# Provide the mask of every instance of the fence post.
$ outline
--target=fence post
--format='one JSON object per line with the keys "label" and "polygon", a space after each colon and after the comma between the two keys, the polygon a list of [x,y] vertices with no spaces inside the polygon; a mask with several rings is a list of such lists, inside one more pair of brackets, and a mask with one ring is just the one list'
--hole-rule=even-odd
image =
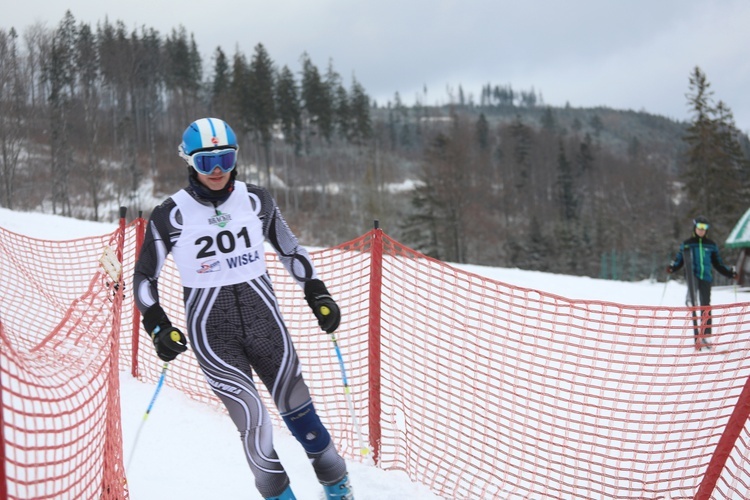
{"label": "fence post", "polygon": [[750,414],[750,377],[748,377],[731,415],[717,444],[707,468],[702,481],[693,500],[706,500],[710,499],[728,458],[730,454],[735,447],[736,441],[744,428]]}
{"label": "fence post", "polygon": [[[5,454],[5,426],[3,414],[4,414],[4,409],[2,393],[2,380],[0,377],[0,462],[0,500],[7,500],[7,487],[6,464],[7,462]],[[4,339],[4,332],[2,322],[2,318],[0,318],[0,339]],[[3,373],[0,369],[0,375]]]}
{"label": "fence post", "polygon": [[[122,308],[124,300],[124,277],[121,270],[118,281],[115,285],[115,292],[113,302],[113,322],[110,337],[111,351],[106,361],[109,373],[106,396],[107,406],[104,443],[103,448],[102,481],[100,498],[121,498],[125,487],[125,479],[123,463],[121,454],[107,453],[108,450],[122,450],[122,442],[119,375],[118,368],[119,364],[120,340],[122,321]],[[121,206],[119,210],[119,225],[116,242],[117,246],[116,255],[122,265],[126,232],[126,207]]]}
{"label": "fence post", "polygon": [[378,222],[376,219],[372,232],[369,301],[368,352],[369,376],[369,409],[368,413],[370,446],[374,463],[378,464],[381,438],[381,363],[380,355],[381,337],[381,301],[382,279],[382,264],[383,250],[382,231],[378,226]]}
{"label": "fence post", "polygon": [[[138,360],[140,324],[141,317],[140,312],[134,301],[133,306],[132,334],[131,337],[131,374],[134,378],[138,378]],[[145,235],[145,221],[142,217],[142,212],[139,211],[138,217],[135,221],[135,262],[137,262]],[[135,290],[132,295],[135,297]]]}

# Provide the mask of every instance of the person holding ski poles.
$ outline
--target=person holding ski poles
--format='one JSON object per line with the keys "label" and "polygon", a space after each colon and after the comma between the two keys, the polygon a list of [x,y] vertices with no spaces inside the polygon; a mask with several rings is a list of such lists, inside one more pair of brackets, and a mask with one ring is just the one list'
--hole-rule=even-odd
{"label": "person holding ski poles", "polygon": [[[184,132],[177,153],[188,165],[188,185],[157,206],[150,215],[143,244],[134,272],[135,301],[143,316],[143,326],[152,340],[159,358],[166,362],[172,361],[190,345],[209,385],[225,406],[239,432],[243,448],[258,490],[268,500],[295,500],[289,478],[274,449],[271,421],[253,380],[253,370],[268,389],[284,422],[304,449],[328,500],[354,500],[345,461],[339,454],[327,430],[316,413],[292,340],[282,317],[265,264],[264,240],[272,245],[284,266],[304,291],[305,297],[323,330],[331,334],[339,325],[341,316],[339,308],[318,276],[306,249],[299,245],[268,189],[236,180],[237,139],[230,126],[218,118],[202,118],[190,124]],[[187,337],[172,324],[159,302],[158,279],[168,253],[173,255],[182,282],[187,323]]]}
{"label": "person holding ski poles", "polygon": [[695,319],[694,341],[697,350],[704,348],[710,350],[710,344],[705,337],[711,335],[711,314],[710,310],[712,281],[713,281],[712,268],[716,269],[719,273],[729,278],[736,279],[737,274],[733,267],[729,267],[724,264],[720,256],[717,244],[706,236],[710,225],[706,217],[699,215],[693,221],[693,235],[683,242],[673,260],[667,267],[666,272],[671,274],[685,266],[686,279],[688,289],[686,301],[686,305],[693,307],[702,306],[703,326],[699,329]]}

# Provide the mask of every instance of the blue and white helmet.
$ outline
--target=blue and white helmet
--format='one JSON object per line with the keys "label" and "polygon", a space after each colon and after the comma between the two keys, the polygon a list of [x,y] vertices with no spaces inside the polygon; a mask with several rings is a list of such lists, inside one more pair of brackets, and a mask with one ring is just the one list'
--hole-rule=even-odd
{"label": "blue and white helmet", "polygon": [[178,155],[199,173],[208,174],[218,165],[224,172],[232,170],[235,166],[238,147],[236,136],[231,127],[222,120],[217,118],[202,118],[191,123],[184,131],[182,141],[178,148]]}

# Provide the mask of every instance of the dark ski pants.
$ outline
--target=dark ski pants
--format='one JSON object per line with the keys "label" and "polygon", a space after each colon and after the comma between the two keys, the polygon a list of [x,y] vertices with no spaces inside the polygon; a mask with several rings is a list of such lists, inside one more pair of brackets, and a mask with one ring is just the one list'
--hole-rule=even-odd
{"label": "dark ski pants", "polygon": [[711,327],[712,321],[710,307],[712,282],[698,279],[696,279],[697,283],[698,298],[699,304],[695,304],[704,307],[701,314],[701,328],[695,330],[696,343],[699,335],[702,331],[703,336],[708,336],[712,334]]}

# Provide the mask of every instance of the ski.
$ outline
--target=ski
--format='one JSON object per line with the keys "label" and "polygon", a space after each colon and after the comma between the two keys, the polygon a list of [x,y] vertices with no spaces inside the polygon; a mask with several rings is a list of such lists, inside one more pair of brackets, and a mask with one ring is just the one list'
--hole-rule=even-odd
{"label": "ski", "polygon": [[713,354],[728,354],[730,350],[726,349],[718,349],[714,347],[705,347],[700,349],[696,349],[696,351],[700,353]]}
{"label": "ski", "polygon": [[729,352],[729,349],[725,348],[720,348],[713,344],[703,339],[700,345],[697,341],[694,348],[697,353],[706,353],[725,354]]}

